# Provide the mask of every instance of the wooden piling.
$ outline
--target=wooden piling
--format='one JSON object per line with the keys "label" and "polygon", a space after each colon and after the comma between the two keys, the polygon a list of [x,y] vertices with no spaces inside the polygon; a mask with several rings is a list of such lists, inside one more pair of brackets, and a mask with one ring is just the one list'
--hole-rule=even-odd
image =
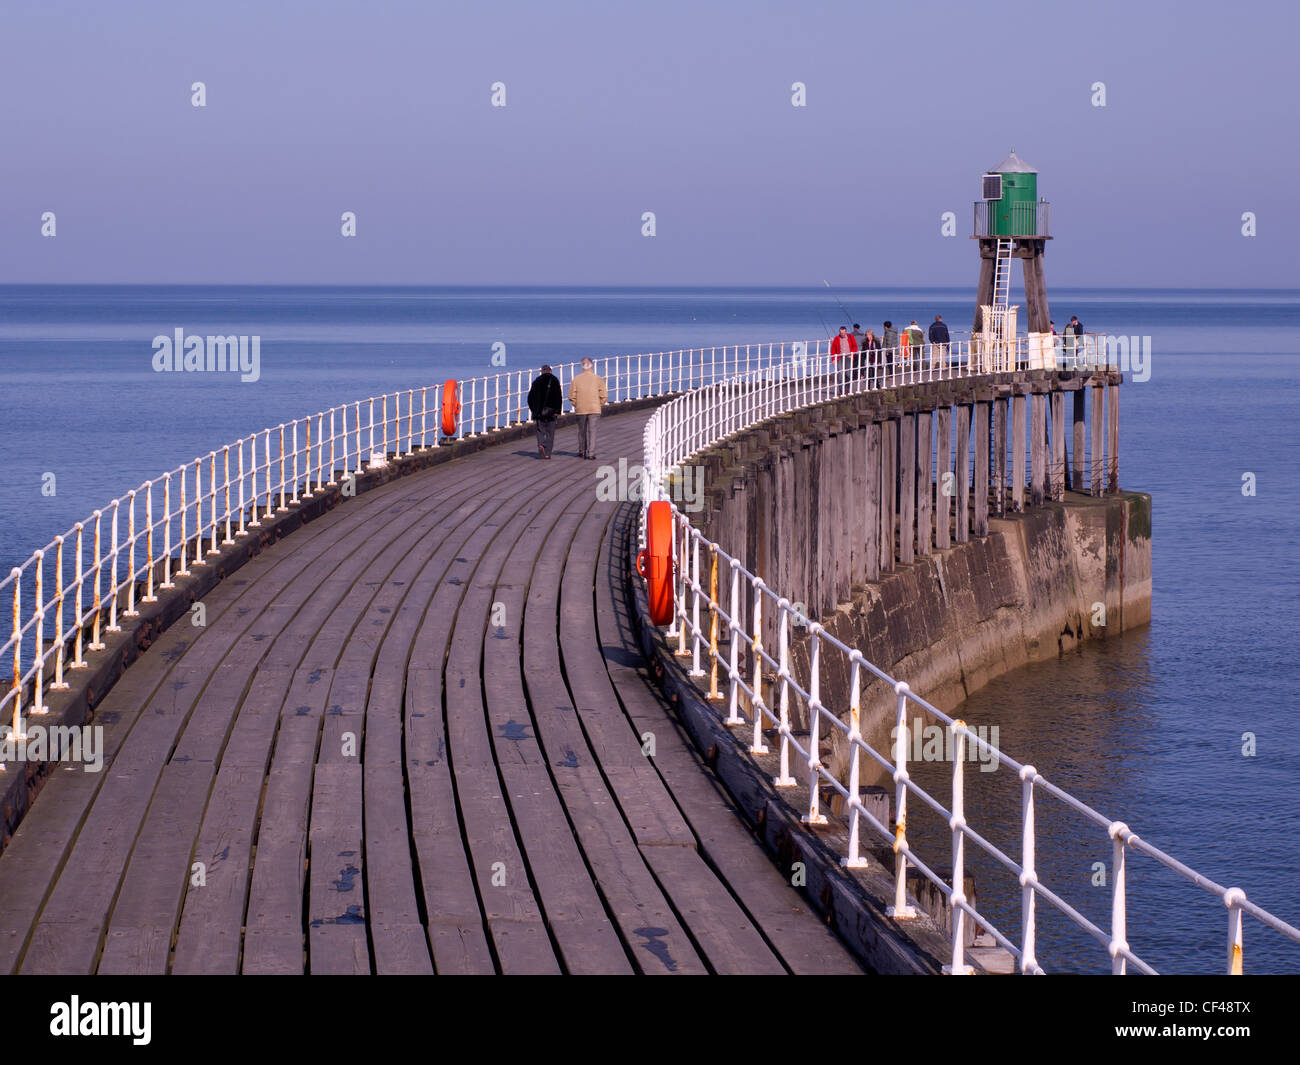
{"label": "wooden piling", "polygon": [[1051,498],[1056,501],[1064,500],[1066,465],[1065,442],[1064,393],[1058,389],[1051,392],[1051,412],[1052,422],[1051,445]]}
{"label": "wooden piling", "polygon": [[932,416],[930,411],[922,411],[916,415],[916,437],[917,551],[920,556],[928,555],[932,552],[931,527],[933,488],[931,477],[932,459]]}
{"label": "wooden piling", "polygon": [[1085,389],[1080,388],[1073,392],[1073,472],[1072,487],[1074,491],[1081,492],[1085,490],[1085,463],[1084,459],[1086,443],[1085,411],[1086,401]]}
{"label": "wooden piling", "polygon": [[899,549],[900,564],[909,565],[914,561],[915,523],[916,463],[916,415],[907,413],[901,418],[899,444],[900,464]]}
{"label": "wooden piling", "polygon": [[988,521],[990,422],[990,403],[986,401],[977,401],[974,405],[974,427],[975,447],[973,531],[975,536],[983,538],[988,534]]}
{"label": "wooden piling", "polygon": [[889,418],[883,423],[882,454],[882,464],[881,553],[881,573],[892,571],[895,557],[896,464],[898,431],[898,420]]}
{"label": "wooden piling", "polygon": [[944,405],[935,412],[937,444],[936,479],[936,545],[941,551],[951,548],[951,508],[954,486],[952,476],[945,476],[952,472],[951,441],[951,407]]}
{"label": "wooden piling", "polygon": [[1030,505],[1037,506],[1043,503],[1046,493],[1046,394],[1035,392],[1032,396],[1030,453],[1031,462],[1030,497]]}
{"label": "wooden piling", "polygon": [[883,498],[882,445],[883,425],[879,422],[872,422],[864,429],[864,505],[862,515],[865,532],[863,567],[863,580],[874,581],[879,579],[883,568],[882,559]]}
{"label": "wooden piling", "polygon": [[1026,411],[1027,396],[1018,393],[1012,400],[1013,421],[1012,444],[1012,507],[1015,512],[1023,512],[1026,477]]}
{"label": "wooden piling", "polygon": [[1108,402],[1107,429],[1108,492],[1119,492],[1118,469],[1119,429],[1119,387],[1115,385],[1106,385]]}
{"label": "wooden piling", "polygon": [[1090,470],[1090,492],[1094,497],[1102,495],[1103,459],[1102,438],[1103,422],[1103,389],[1097,385],[1091,389],[1092,395],[1091,449],[1089,454]]}
{"label": "wooden piling", "polygon": [[957,493],[956,510],[956,541],[961,544],[969,541],[970,461],[969,437],[970,433],[971,409],[969,404],[962,403],[957,406],[956,443],[955,468]]}
{"label": "wooden piling", "polygon": [[992,454],[991,506],[994,514],[1001,516],[1005,514],[1006,454],[1008,399],[997,398],[993,401]]}

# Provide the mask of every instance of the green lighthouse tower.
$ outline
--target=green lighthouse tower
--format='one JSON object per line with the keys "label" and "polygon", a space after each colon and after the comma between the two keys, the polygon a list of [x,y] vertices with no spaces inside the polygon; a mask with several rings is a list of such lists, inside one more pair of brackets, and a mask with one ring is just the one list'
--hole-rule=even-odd
{"label": "green lighthouse tower", "polygon": [[1049,231],[1049,203],[1038,198],[1038,172],[1012,152],[1000,164],[983,175],[980,200],[974,202],[974,224],[972,238],[979,241],[981,267],[974,321],[974,333],[985,331],[984,307],[992,306],[996,322],[988,324],[997,329],[1009,299],[1011,260],[1018,257],[1022,261],[1026,306],[1026,322],[1033,350],[1036,335],[1050,334],[1050,319],[1042,263],[1046,241],[1051,239]]}

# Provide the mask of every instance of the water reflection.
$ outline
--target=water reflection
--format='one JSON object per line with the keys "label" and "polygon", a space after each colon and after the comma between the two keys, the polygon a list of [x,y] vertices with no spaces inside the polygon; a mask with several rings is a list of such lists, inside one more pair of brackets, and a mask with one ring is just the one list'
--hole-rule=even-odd
{"label": "water reflection", "polygon": [[[1151,629],[1143,629],[1049,662],[1029,666],[1002,677],[966,701],[956,713],[971,726],[997,727],[1002,749],[1108,817],[1126,821],[1134,831],[1211,877],[1227,877],[1233,866],[1223,849],[1211,846],[1203,817],[1205,793],[1180,795],[1156,808],[1152,802],[1190,769],[1171,749],[1159,679],[1152,663],[1156,640]],[[1145,857],[1129,855],[1128,940],[1137,953],[1160,971],[1220,971],[1226,932],[1226,911],[1215,899]],[[1105,830],[1053,798],[1037,797],[1037,868],[1040,879],[1108,935],[1110,928],[1112,847]],[[985,772],[969,758],[966,764],[966,810],[968,822],[1015,861],[1021,858],[1021,786],[1008,769]],[[1105,944],[1074,925],[1041,898],[1038,903],[1039,961],[1049,971],[1109,972]],[[1010,872],[968,841],[966,867],[975,873],[980,910],[1017,944],[1021,927],[1020,891]],[[951,834],[929,807],[909,803],[909,834],[918,853],[951,856]],[[1285,969],[1285,949],[1262,938],[1247,944],[1248,969],[1254,972]],[[915,765],[913,778],[946,801],[951,797],[951,762]]]}

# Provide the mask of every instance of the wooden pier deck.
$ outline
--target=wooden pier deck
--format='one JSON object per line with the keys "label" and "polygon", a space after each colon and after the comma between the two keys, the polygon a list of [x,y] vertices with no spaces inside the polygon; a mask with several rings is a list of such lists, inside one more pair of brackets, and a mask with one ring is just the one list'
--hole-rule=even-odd
{"label": "wooden pier deck", "polygon": [[[0,971],[31,973],[849,973],[863,970],[765,855],[649,680],[632,632],[624,582],[632,505],[596,499],[597,463],[579,461],[573,428],[558,432],[555,459],[541,462],[529,437],[388,482],[345,503],[261,553],[205,596],[206,627],[177,622],[130,668],[97,708],[107,760],[101,773],[59,768],[0,857]],[[602,418],[600,462],[638,461],[646,411]],[[655,756],[642,755],[643,734],[654,733]]]}

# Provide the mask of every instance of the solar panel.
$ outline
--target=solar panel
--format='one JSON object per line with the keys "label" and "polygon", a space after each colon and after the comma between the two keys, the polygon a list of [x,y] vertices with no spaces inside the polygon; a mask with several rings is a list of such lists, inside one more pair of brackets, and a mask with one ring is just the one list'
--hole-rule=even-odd
{"label": "solar panel", "polygon": [[982,199],[986,201],[996,201],[1002,199],[1002,175],[998,174],[987,174],[983,176],[983,184]]}

